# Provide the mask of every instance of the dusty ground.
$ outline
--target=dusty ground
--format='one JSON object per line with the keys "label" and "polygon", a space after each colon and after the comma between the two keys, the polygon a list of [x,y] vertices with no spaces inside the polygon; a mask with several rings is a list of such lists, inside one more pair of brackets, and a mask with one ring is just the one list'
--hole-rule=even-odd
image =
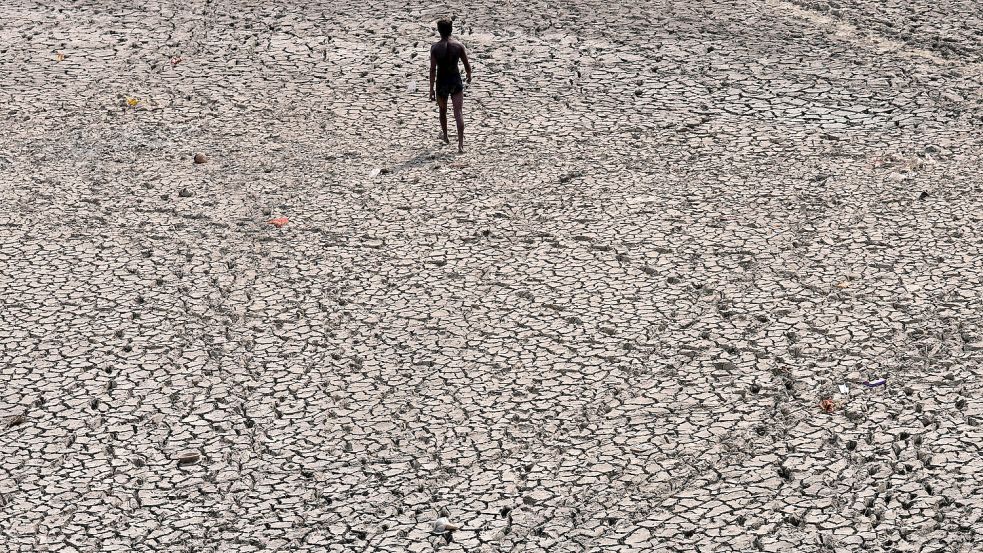
{"label": "dusty ground", "polygon": [[[419,2],[55,1],[6,0],[0,10],[0,476],[0,548],[4,551],[796,551],[981,551],[983,376],[981,13],[975,0],[483,2],[422,8]],[[434,19],[453,12],[476,69],[466,102],[469,152],[461,157],[437,142],[435,108],[426,101],[425,61]],[[429,533],[441,511],[463,527],[450,543]],[[283,215],[290,222],[279,230],[265,222]]]}

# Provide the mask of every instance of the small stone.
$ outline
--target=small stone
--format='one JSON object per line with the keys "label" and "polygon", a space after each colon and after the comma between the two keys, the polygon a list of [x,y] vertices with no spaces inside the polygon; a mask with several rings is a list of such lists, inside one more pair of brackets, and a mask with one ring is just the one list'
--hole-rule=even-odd
{"label": "small stone", "polygon": [[179,192],[179,197],[185,198],[189,198],[193,196],[194,194],[195,193],[187,188],[182,188]]}
{"label": "small stone", "polygon": [[562,175],[559,179],[559,183],[566,183],[571,181],[579,177],[583,176],[583,172],[579,171],[572,171]]}
{"label": "small stone", "polygon": [[199,461],[201,456],[197,451],[186,451],[178,454],[173,458],[178,462],[179,465],[186,465],[193,464]]}
{"label": "small stone", "polygon": [[197,164],[203,164],[207,162],[208,158],[203,153],[199,152],[194,155],[194,163]]}

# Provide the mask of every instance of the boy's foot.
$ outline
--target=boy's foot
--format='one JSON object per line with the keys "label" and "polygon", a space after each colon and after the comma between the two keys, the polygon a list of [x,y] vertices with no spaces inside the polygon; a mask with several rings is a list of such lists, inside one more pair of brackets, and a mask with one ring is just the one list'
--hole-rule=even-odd
{"label": "boy's foot", "polygon": [[449,140],[447,136],[445,135],[440,137],[442,138],[441,139],[444,144],[449,144]]}

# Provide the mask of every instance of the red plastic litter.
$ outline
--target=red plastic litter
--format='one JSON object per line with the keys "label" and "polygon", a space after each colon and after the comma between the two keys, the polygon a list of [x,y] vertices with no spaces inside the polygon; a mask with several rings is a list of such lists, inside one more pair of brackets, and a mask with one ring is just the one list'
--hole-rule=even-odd
{"label": "red plastic litter", "polygon": [[822,410],[826,413],[832,413],[835,409],[835,404],[832,400],[828,399],[821,400],[819,405]]}
{"label": "red plastic litter", "polygon": [[290,220],[286,217],[279,217],[281,218],[276,218],[269,221],[268,220],[268,224],[272,225],[278,228],[281,228],[286,225]]}

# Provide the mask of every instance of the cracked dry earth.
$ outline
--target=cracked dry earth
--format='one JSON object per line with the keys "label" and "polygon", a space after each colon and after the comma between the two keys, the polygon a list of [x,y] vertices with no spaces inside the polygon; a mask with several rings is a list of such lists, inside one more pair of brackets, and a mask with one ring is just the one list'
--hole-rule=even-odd
{"label": "cracked dry earth", "polygon": [[[33,551],[918,551],[983,551],[981,231],[981,32],[981,8],[970,0],[530,2],[433,5],[389,0],[303,3],[224,0],[138,3],[8,0],[0,10],[0,292],[0,551]],[[459,157],[438,142],[434,106],[426,101],[426,57],[434,20],[450,12],[472,56],[476,80],[467,93],[468,153]],[[430,533],[441,514],[463,527],[448,539]]]}

